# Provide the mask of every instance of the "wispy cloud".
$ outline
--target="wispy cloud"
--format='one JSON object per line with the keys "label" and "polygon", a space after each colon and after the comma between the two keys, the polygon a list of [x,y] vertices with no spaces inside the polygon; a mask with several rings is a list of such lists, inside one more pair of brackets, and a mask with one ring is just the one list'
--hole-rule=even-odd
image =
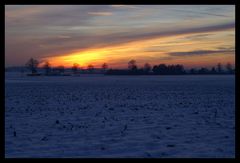
{"label": "wispy cloud", "polygon": [[236,51],[233,49],[226,49],[227,48],[220,50],[221,49],[213,50],[197,50],[193,51],[181,52],[173,52],[167,53],[171,56],[191,56],[202,55],[217,54],[223,54],[221,53],[228,54],[232,54]]}
{"label": "wispy cloud", "polygon": [[[185,10],[185,6],[151,5],[142,6],[134,5],[122,5],[117,5],[28,5],[5,5],[5,56],[7,63],[22,64],[30,57],[43,58],[41,57],[60,55],[92,48],[102,48],[134,42],[168,37],[173,36],[183,36],[183,41],[190,40],[209,40],[208,36],[216,40],[216,38],[209,35],[221,31],[234,31],[235,27],[234,6],[219,6],[215,7],[210,5],[204,6],[200,8],[197,6],[191,6]],[[162,47],[146,49],[149,51],[158,51]],[[193,16],[189,21],[188,17],[190,11]],[[218,38],[225,40],[224,36],[219,36]],[[175,42],[180,40],[171,40]],[[230,44],[233,42],[223,43]],[[221,8],[220,12],[217,8]],[[227,36],[230,38],[228,41],[233,37]],[[204,52],[197,52],[199,54]]]}
{"label": "wispy cloud", "polygon": [[194,14],[198,14],[199,16],[199,14],[203,15],[207,15],[221,17],[230,17],[232,16],[221,14],[217,14],[210,12],[199,11],[193,10],[186,10],[188,9],[184,10],[178,9],[173,9],[176,11],[190,14],[193,13]]}
{"label": "wispy cloud", "polygon": [[183,37],[182,39],[193,40],[203,40],[208,38],[208,37],[213,35],[213,33],[205,33],[203,34],[196,34],[188,36]]}
{"label": "wispy cloud", "polygon": [[113,14],[110,12],[88,12],[89,15],[93,15],[102,16],[109,16]]}
{"label": "wispy cloud", "polygon": [[57,38],[62,39],[70,39],[72,37],[70,36],[64,35],[61,35],[57,36]]}
{"label": "wispy cloud", "polygon": [[111,5],[112,7],[117,8],[125,8],[134,9],[138,9],[139,7],[131,5]]}

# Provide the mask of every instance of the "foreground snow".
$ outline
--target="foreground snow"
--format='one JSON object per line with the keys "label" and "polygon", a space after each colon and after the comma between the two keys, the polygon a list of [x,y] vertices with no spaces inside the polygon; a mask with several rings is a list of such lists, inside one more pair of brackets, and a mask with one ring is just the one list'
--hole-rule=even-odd
{"label": "foreground snow", "polygon": [[155,157],[159,158],[172,157],[235,157],[235,76],[128,76],[115,76],[87,75],[76,77],[24,77],[13,75],[7,75],[5,81],[5,157],[12,157],[135,157]]}

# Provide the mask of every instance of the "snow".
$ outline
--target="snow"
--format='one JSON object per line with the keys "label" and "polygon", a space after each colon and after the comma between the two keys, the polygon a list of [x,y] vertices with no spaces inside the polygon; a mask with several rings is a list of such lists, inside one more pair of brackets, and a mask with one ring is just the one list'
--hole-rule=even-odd
{"label": "snow", "polygon": [[205,76],[206,75],[186,76],[114,76],[92,75],[53,77],[30,77],[7,73],[5,77],[5,158],[21,157],[28,158],[32,157],[40,158],[44,157],[51,158],[61,157],[66,158],[117,158],[121,157],[142,158],[227,158],[235,158],[235,75]]}

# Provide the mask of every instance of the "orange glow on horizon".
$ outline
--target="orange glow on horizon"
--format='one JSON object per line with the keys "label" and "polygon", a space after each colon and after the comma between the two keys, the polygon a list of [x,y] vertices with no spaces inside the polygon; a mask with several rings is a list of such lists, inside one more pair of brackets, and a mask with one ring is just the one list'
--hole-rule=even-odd
{"label": "orange glow on horizon", "polygon": [[[136,60],[139,67],[143,66],[147,62],[153,65],[162,63],[169,64],[182,64],[187,67],[206,66],[213,66],[220,62],[224,64],[228,62],[234,65],[235,59],[235,55],[217,54],[206,55],[178,56],[171,57],[169,53],[178,51],[183,52],[199,50],[203,49],[214,50],[220,46],[224,46],[224,41],[220,40],[213,39],[209,39],[205,41],[193,40],[184,40],[184,38],[188,36],[192,36],[194,34],[184,34],[186,35],[181,35],[164,37],[158,38],[141,40],[125,43],[99,48],[91,48],[68,54],[64,54],[57,56],[42,58],[44,60],[48,60],[53,67],[63,65],[66,67],[72,67],[73,63],[78,63],[81,68],[85,68],[91,63],[95,68],[99,68],[103,63],[107,63],[110,68],[126,68],[128,61],[132,59]],[[224,34],[230,31],[218,31],[217,33]]]}

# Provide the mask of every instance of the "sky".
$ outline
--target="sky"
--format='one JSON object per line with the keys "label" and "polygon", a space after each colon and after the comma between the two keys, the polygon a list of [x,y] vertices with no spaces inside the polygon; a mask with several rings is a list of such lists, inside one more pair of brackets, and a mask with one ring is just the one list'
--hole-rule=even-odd
{"label": "sky", "polygon": [[60,66],[71,67],[74,63],[78,63],[80,67],[84,68],[91,64],[95,67],[99,67],[106,62],[110,68],[126,68],[128,61],[134,59],[139,67],[143,66],[146,62],[154,65],[162,63],[167,64],[182,64],[186,67],[210,67],[214,66],[219,62],[224,64],[228,62],[235,65],[235,5],[5,5],[5,66],[21,66],[25,64],[29,58],[34,58],[42,62],[48,61],[53,66]]}

